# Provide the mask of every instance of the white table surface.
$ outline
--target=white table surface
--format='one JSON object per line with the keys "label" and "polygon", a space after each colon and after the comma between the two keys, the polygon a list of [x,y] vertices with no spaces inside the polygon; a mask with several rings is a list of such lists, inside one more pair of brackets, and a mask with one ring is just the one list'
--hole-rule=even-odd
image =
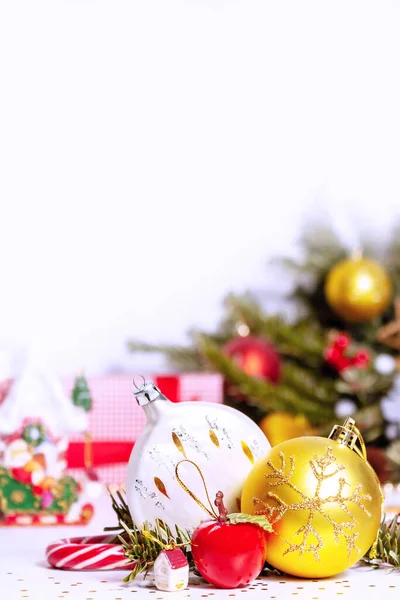
{"label": "white table surface", "polygon": [[333,578],[318,580],[309,580],[269,575],[260,578],[249,587],[231,590],[220,590],[206,584],[201,578],[192,577],[188,589],[173,593],[160,592],[154,586],[150,577],[145,581],[140,581],[130,584],[123,584],[124,571],[91,571],[85,572],[54,570],[44,560],[46,546],[53,541],[64,537],[102,533],[103,526],[115,524],[115,518],[108,498],[104,497],[98,501],[97,512],[91,523],[84,527],[16,527],[0,528],[0,600],[79,600],[122,600],[137,598],[151,598],[155,600],[199,600],[207,597],[211,600],[241,598],[249,600],[257,599],[326,600],[352,599],[357,598],[364,600],[375,598],[400,600],[400,573],[382,569],[376,570],[363,566],[357,566]]}

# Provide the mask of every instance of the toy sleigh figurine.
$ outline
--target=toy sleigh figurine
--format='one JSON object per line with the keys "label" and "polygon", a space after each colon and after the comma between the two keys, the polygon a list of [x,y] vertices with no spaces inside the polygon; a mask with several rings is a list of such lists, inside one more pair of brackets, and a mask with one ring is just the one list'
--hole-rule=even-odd
{"label": "toy sleigh figurine", "polygon": [[15,380],[0,406],[0,526],[25,525],[86,524],[93,514],[93,507],[86,492],[78,482],[66,472],[67,465],[66,456],[70,435],[85,432],[88,427],[88,418],[83,409],[75,406],[65,394],[60,382],[48,369],[34,358],[30,357],[20,376]]}

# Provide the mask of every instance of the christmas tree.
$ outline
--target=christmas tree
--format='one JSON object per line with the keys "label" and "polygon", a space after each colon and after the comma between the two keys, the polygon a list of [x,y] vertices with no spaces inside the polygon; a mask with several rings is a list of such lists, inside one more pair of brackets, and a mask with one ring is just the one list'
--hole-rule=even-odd
{"label": "christmas tree", "polygon": [[183,371],[218,371],[224,376],[225,401],[248,414],[261,425],[270,439],[278,429],[286,429],[287,437],[309,432],[327,434],[333,424],[345,416],[353,416],[370,447],[369,459],[382,479],[400,480],[400,411],[392,397],[400,382],[398,353],[400,349],[400,303],[396,298],[400,290],[400,243],[397,229],[385,248],[377,247],[366,241],[362,251],[350,255],[337,236],[328,228],[305,232],[301,242],[302,260],[278,259],[279,266],[291,275],[294,285],[290,300],[296,308],[296,314],[292,321],[279,314],[269,314],[254,294],[230,295],[225,299],[225,314],[215,332],[192,331],[187,347],[161,346],[134,341],[129,344],[131,351],[163,352],[173,368]]}
{"label": "christmas tree", "polygon": [[72,401],[75,406],[83,408],[86,412],[90,412],[92,408],[92,399],[88,384],[86,379],[82,373],[79,373],[75,380],[74,387],[72,393]]}

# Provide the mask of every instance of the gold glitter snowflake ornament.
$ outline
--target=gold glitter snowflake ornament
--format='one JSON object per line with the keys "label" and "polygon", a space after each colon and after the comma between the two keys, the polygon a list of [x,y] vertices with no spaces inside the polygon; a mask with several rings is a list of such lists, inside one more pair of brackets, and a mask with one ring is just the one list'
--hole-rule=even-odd
{"label": "gold glitter snowflake ornament", "polygon": [[381,521],[382,499],[380,487],[376,475],[365,459],[363,452],[356,449],[354,436],[346,436],[347,429],[353,427],[354,422],[350,420],[345,427],[335,428],[332,439],[317,437],[305,437],[288,440],[271,449],[266,456],[255,465],[245,484],[242,496],[242,511],[251,514],[266,514],[275,531],[268,535],[267,561],[276,568],[296,576],[313,578],[334,575],[355,564],[365,553],[374,542]]}

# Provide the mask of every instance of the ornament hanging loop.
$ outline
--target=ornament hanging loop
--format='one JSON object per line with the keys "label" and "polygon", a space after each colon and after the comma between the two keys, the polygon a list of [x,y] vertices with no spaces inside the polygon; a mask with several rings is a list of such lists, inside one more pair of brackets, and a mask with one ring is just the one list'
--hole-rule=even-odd
{"label": "ornament hanging loop", "polygon": [[[135,375],[133,378],[133,384],[136,389],[140,391],[145,387],[146,383],[145,377],[142,375]],[[140,384],[138,386],[137,379],[141,379],[142,380]]]}
{"label": "ornament hanging loop", "polygon": [[[178,482],[184,490],[203,510],[209,514],[212,519],[218,519],[218,515],[215,511],[211,502],[205,480],[200,468],[196,463],[188,459],[183,459],[176,465],[175,470],[175,475]],[[180,477],[178,472],[179,468],[183,463],[188,463],[193,465],[197,470],[201,478],[209,505],[211,509],[210,511],[201,501],[185,484]]]}
{"label": "ornament hanging loop", "polygon": [[[377,482],[380,493],[382,505],[383,505],[384,499],[383,493],[378,476],[368,461],[366,447],[360,430],[356,427],[354,419],[348,417],[344,422],[343,426],[335,425],[332,430],[329,438],[334,440],[343,445],[356,452],[356,454],[366,462],[371,469]],[[371,551],[372,553],[377,543],[377,537]],[[358,442],[359,448],[357,445]]]}
{"label": "ornament hanging loop", "polygon": [[367,461],[367,456],[366,447],[361,433],[357,427],[356,427],[354,419],[348,417],[345,421],[343,425],[335,425],[330,433],[329,438],[335,440],[341,445],[345,446],[357,453],[361,458]]}
{"label": "ornament hanging loop", "polygon": [[167,400],[167,398],[163,395],[158,387],[151,381],[146,381],[144,377],[141,375],[139,376],[142,380],[141,386],[140,384],[139,386],[136,380],[138,376],[133,377],[133,383],[135,388],[134,395],[136,399],[139,406],[144,406],[151,403],[156,400]]}

